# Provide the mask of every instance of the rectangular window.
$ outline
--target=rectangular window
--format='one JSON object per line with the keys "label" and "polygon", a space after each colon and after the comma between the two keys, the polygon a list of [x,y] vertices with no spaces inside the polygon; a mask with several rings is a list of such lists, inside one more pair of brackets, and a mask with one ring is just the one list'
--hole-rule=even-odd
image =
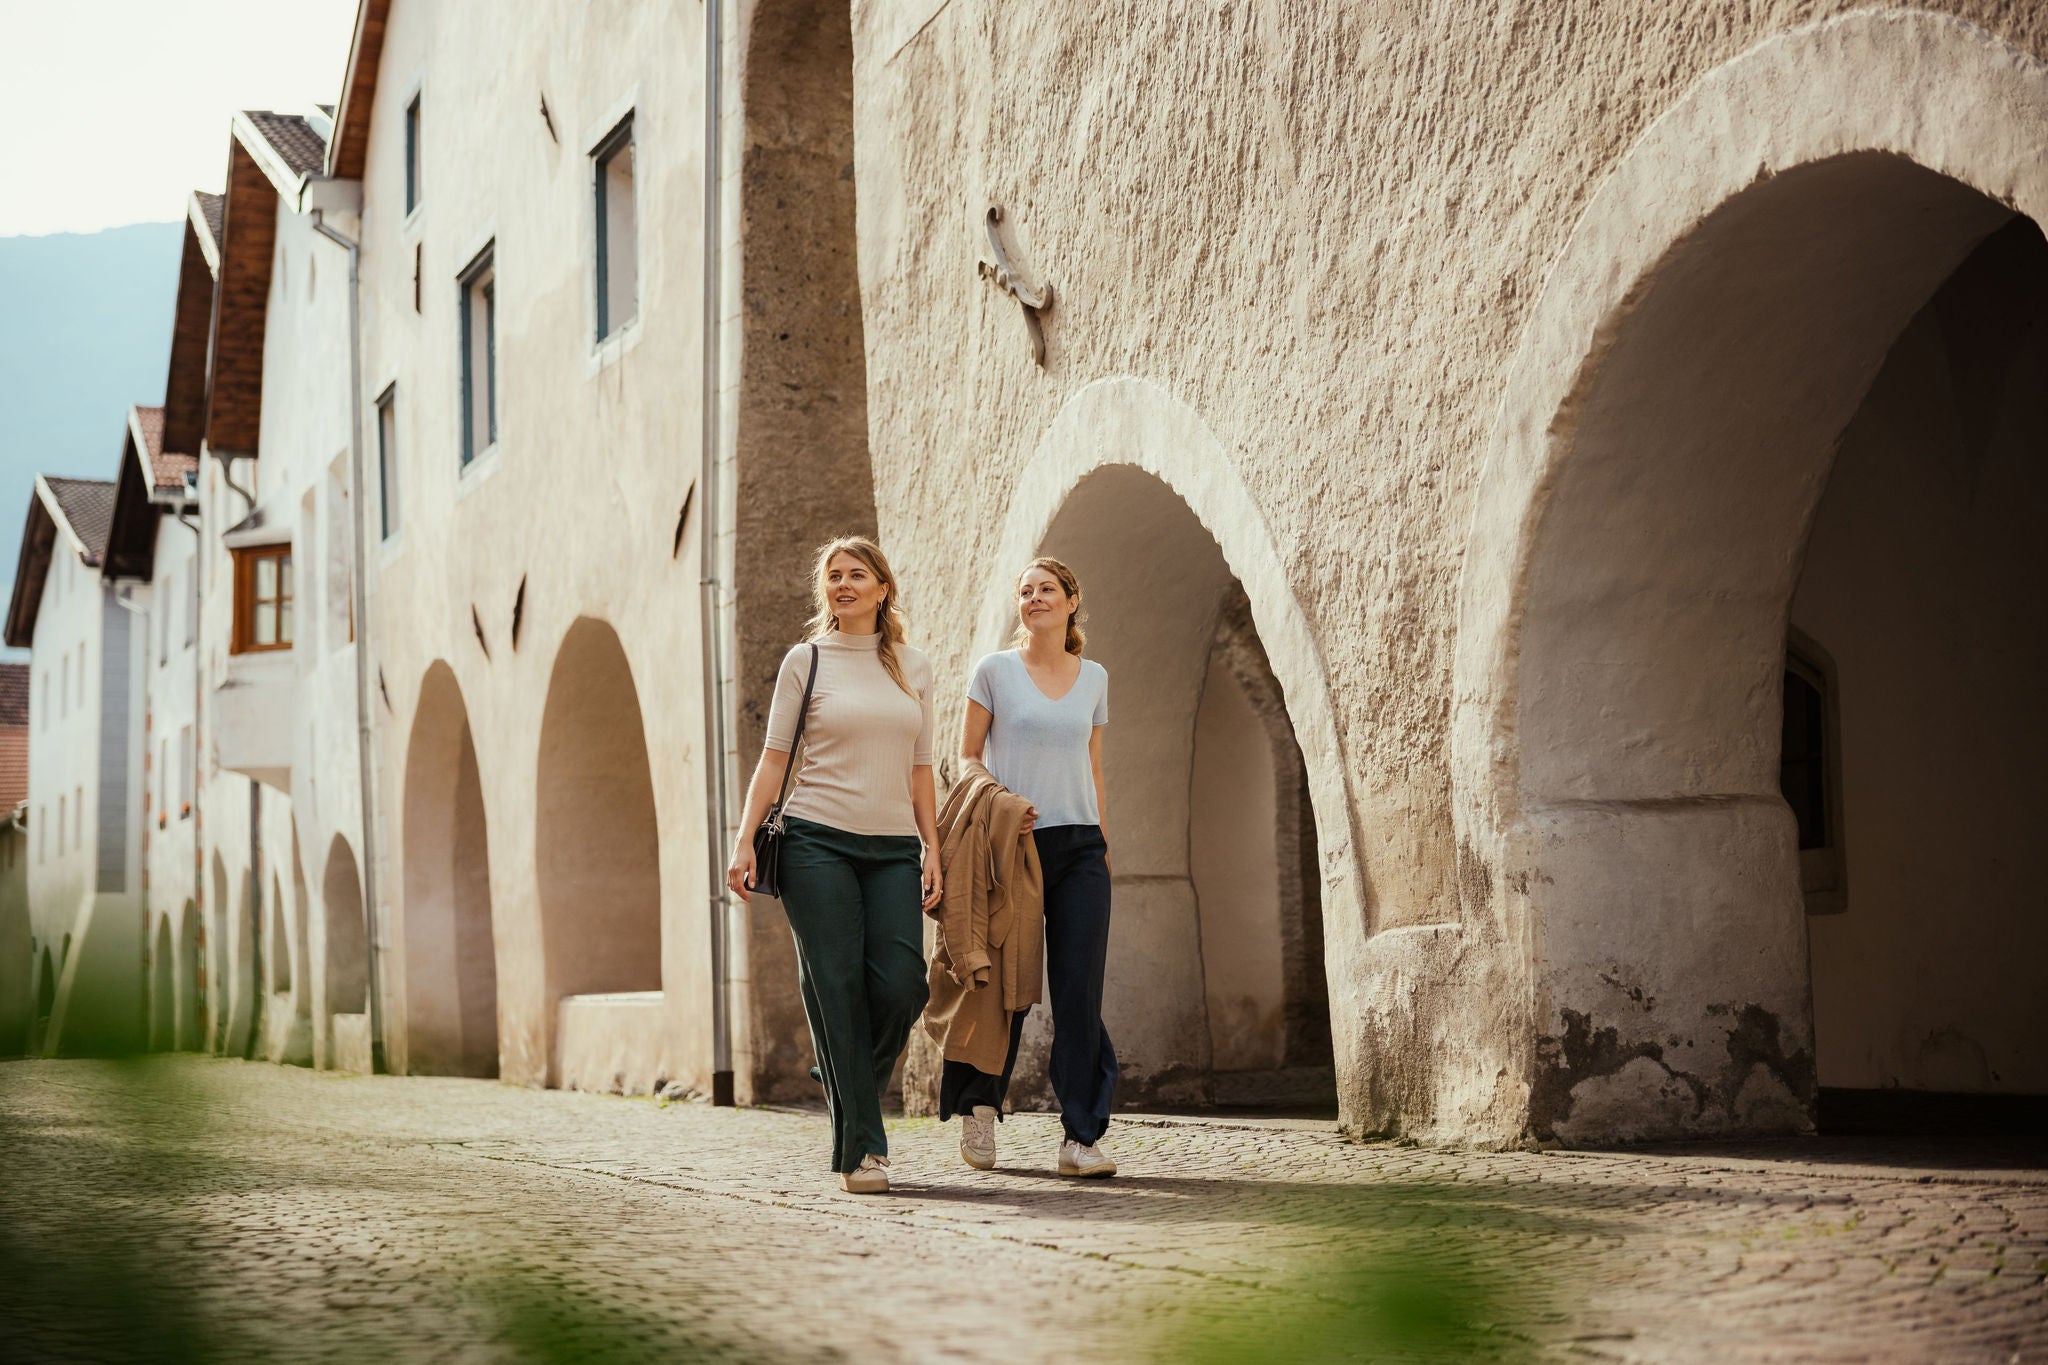
{"label": "rectangular window", "polygon": [[399,530],[401,513],[398,461],[398,435],[396,426],[395,384],[386,388],[376,401],[381,539],[388,540]]}
{"label": "rectangular window", "polygon": [[415,95],[405,109],[405,208],[408,216],[419,207],[422,197],[421,159],[421,103],[419,95]]}
{"label": "rectangular window", "polygon": [[637,277],[636,217],[634,194],[634,148],[632,122],[630,114],[592,153],[595,168],[597,340],[602,341],[633,319],[636,313]]}
{"label": "rectangular window", "polygon": [[491,449],[497,438],[495,339],[495,279],[493,246],[487,246],[460,276],[460,307],[462,403],[463,412],[462,461],[464,467]]}
{"label": "rectangular window", "polygon": [[190,818],[195,797],[195,759],[193,729],[190,725],[181,727],[179,738],[180,751],[179,762],[179,819]]}
{"label": "rectangular window", "polygon": [[231,652],[239,653],[290,649],[293,639],[293,562],[289,543],[234,550],[235,611]]}

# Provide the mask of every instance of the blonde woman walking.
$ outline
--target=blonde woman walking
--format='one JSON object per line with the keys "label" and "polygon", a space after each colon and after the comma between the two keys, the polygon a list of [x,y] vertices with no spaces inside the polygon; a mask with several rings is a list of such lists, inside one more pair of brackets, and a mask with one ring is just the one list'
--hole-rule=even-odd
{"label": "blonde woman walking", "polygon": [[744,900],[757,882],[753,836],[784,784],[801,720],[804,754],[794,790],[784,804],[780,868],[781,899],[796,941],[800,986],[832,1125],[832,1167],[848,1192],[877,1193],[888,1190],[888,1145],[881,1112],[881,1095],[927,998],[921,912],[940,898],[928,658],[906,643],[897,583],[878,545],[864,537],[843,537],[822,546],[815,565],[817,608],[804,642],[789,650],[778,676],[762,755],[749,788],[741,830],[728,870],[728,886]]}
{"label": "blonde woman walking", "polygon": [[[1064,1136],[1057,1160],[1062,1176],[1114,1176],[1117,1166],[1097,1145],[1109,1124],[1119,1066],[1101,1015],[1111,904],[1111,880],[1103,821],[1102,727],[1108,722],[1106,669],[1082,655],[1081,588],[1074,573],[1057,559],[1039,558],[1026,567],[1016,583],[1019,626],[1011,649],[983,657],[971,675],[961,757],[983,763],[999,784],[1032,803],[1023,825],[1034,840],[1042,874],[1046,965],[1054,1029],[1049,1075],[1060,1109]],[[995,1125],[1001,1114],[1028,1009],[1012,1015],[1008,1057],[999,1076],[950,1059],[941,1068],[941,1119],[963,1115],[962,1159],[984,1170],[996,1164]]]}

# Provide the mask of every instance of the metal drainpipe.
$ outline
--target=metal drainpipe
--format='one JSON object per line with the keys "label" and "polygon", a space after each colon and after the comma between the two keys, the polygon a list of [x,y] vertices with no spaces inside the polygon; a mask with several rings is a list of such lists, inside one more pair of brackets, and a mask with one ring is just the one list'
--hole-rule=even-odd
{"label": "metal drainpipe", "polygon": [[354,538],[355,571],[352,575],[351,602],[355,620],[355,661],[362,855],[361,862],[367,942],[367,977],[373,1074],[386,1072],[378,916],[375,758],[369,676],[369,622],[367,612],[366,454],[364,449],[361,362],[359,244],[325,224],[323,211],[316,208],[310,213],[313,230],[347,251],[349,264],[349,297],[351,425],[351,510]]}
{"label": "metal drainpipe", "polygon": [[724,880],[730,799],[726,770],[728,740],[724,672],[725,617],[719,572],[721,492],[718,474],[721,428],[719,332],[722,324],[721,179],[722,95],[722,0],[705,0],[703,292],[702,340],[702,428],[699,488],[705,718],[705,746],[713,1037],[713,1104],[726,1107],[735,1104],[730,989],[730,906]]}
{"label": "metal drainpipe", "polygon": [[[203,783],[200,779],[199,756],[202,733],[200,720],[203,689],[203,632],[201,620],[205,598],[203,578],[206,555],[201,526],[181,510],[174,518],[195,536],[194,575],[194,618],[192,628],[194,703],[193,751],[190,757],[192,784],[192,837],[194,857],[193,903],[199,914],[202,941],[205,937],[208,920],[204,881],[203,817],[200,812]],[[209,974],[213,968],[210,956],[202,951],[199,969]],[[195,507],[204,507],[198,500],[202,495],[195,478],[193,489]],[[208,1034],[216,1032],[217,1020],[208,1018]]]}
{"label": "metal drainpipe", "polygon": [[[140,904],[140,957],[146,988],[137,995],[141,1027],[142,1051],[150,1051],[151,995],[155,987],[155,977],[151,969],[152,941],[150,908],[146,882],[148,871],[148,834],[147,817],[148,783],[146,775],[143,782],[142,820],[137,844],[139,876],[136,891]],[[148,677],[150,644],[149,612],[132,599],[132,590],[111,590],[112,601],[142,622],[144,637],[141,664],[142,677],[140,688],[144,717],[143,756],[145,768],[149,757],[150,732],[148,728],[152,715],[148,702]],[[102,689],[101,704],[104,709],[104,693]],[[176,1051],[174,1046],[164,1050]]]}
{"label": "metal drainpipe", "polygon": [[[252,969],[252,996],[249,1025],[241,1054],[246,1060],[254,1058],[267,998],[263,976],[263,915],[261,817],[261,783],[249,778],[249,827],[248,831],[251,893],[251,913],[249,921]],[[246,515],[255,509],[256,499],[252,491],[235,483],[232,474],[233,460],[240,458],[254,458],[249,455],[214,451],[214,456],[221,466],[223,483],[244,500]],[[222,1037],[226,1039],[226,1026],[224,1021]]]}

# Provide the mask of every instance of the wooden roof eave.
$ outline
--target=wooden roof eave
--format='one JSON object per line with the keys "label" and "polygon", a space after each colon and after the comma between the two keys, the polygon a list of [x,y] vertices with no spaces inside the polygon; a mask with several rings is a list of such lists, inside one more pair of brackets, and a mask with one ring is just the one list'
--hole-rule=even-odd
{"label": "wooden roof eave", "polygon": [[360,0],[340,96],[334,119],[334,135],[330,138],[324,172],[332,179],[359,180],[363,176],[370,115],[375,97],[383,44],[389,15],[390,0]]}

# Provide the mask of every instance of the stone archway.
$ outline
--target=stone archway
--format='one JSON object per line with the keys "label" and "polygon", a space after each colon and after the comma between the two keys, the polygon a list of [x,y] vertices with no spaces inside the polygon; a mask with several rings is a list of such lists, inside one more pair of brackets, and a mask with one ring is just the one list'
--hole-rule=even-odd
{"label": "stone archway", "polygon": [[148,1048],[153,1051],[171,1051],[176,1047],[176,982],[174,970],[174,954],[169,915],[157,917],[156,931],[152,937],[149,980]]}
{"label": "stone archway", "polygon": [[499,1065],[497,979],[488,855],[488,830],[476,752],[460,687],[450,666],[437,661],[423,678],[407,752],[403,814],[403,888],[402,941],[404,946],[405,1068],[408,1072],[496,1077]]}
{"label": "stone archway", "polygon": [[322,897],[324,937],[324,1009],[329,1014],[359,1015],[368,1013],[368,937],[357,860],[345,837],[337,833],[329,846],[322,882]]}
{"label": "stone archway", "polygon": [[[1497,915],[1527,947],[1527,1128],[1539,1136],[1592,1140],[1809,1127],[1817,1079],[1799,826],[1780,789],[1788,626],[1831,476],[1854,473],[1853,428],[1889,420],[1883,407],[1927,359],[1908,355],[1916,319],[1992,235],[2048,205],[2048,73],[1968,24],[1922,14],[1854,15],[1771,41],[1714,73],[1653,128],[1597,195],[1547,285],[1517,359],[1483,474],[1461,589],[1453,760],[1469,914]],[[1856,684],[1865,699],[1897,688],[1903,675],[1868,656]],[[1863,755],[1882,762],[1886,745],[1874,735]]]}
{"label": "stone archway", "polygon": [[[1246,961],[1246,976],[1263,979],[1269,1015],[1276,976],[1293,984],[1280,991],[1283,1072],[1279,1088],[1253,1080],[1257,1068],[1218,1085],[1208,1019],[1212,984],[1206,967],[1183,961],[1177,1024],[1156,1029],[1208,1054],[1186,1090],[1195,1097],[1287,1100],[1287,1089],[1311,1085],[1326,1095],[1321,1032],[1330,1031],[1339,1115],[1352,1128],[1379,1128],[1385,1074],[1403,1065],[1399,1054],[1380,1050],[1372,1021],[1390,1007],[1374,985],[1372,958],[1381,949],[1403,959],[1418,936],[1406,931],[1368,935],[1369,885],[1355,852],[1352,803],[1319,649],[1253,496],[1229,455],[1194,411],[1154,382],[1123,376],[1092,382],[1067,401],[1019,476],[984,576],[989,585],[977,632],[977,653],[1002,647],[1012,629],[1010,573],[1037,553],[1070,550],[1082,559],[1132,538],[1103,530],[1124,509],[1145,511],[1185,554],[1168,557],[1213,586],[1202,625],[1180,618],[1174,632],[1192,677],[1179,682],[1197,704],[1213,672],[1219,679],[1209,728],[1233,711],[1236,743],[1211,750],[1211,779],[1244,773],[1245,758],[1262,756],[1276,804],[1299,813],[1284,838],[1275,810],[1273,861],[1298,884],[1285,887],[1266,942],[1280,960]],[[1112,613],[1140,633],[1164,594],[1156,563],[1141,560],[1093,574],[1079,564],[1093,613]],[[1178,836],[1171,818],[1152,837],[1164,851],[1178,838],[1185,895],[1194,898],[1188,850],[1192,801],[1182,801]],[[1153,738],[1169,766],[1194,779],[1195,732]],[[1113,665],[1111,752],[1135,757],[1135,735],[1121,729]],[[1226,1057],[1274,1056],[1270,1029],[1259,1042]],[[1221,1017],[1234,988],[1226,973],[1215,982]],[[1163,1099],[1182,1087],[1163,1070],[1154,1088]],[[1313,903],[1320,952],[1304,952],[1315,937],[1303,908]],[[1107,615],[1095,615],[1106,648],[1115,629]],[[1317,871],[1301,875],[1305,848]]]}
{"label": "stone archway", "polygon": [[557,1033],[549,1074],[557,1084],[589,1082],[574,1062],[579,1040],[561,1037],[561,1020],[571,1016],[561,1003],[579,997],[651,994],[662,989],[661,908],[658,825],[639,697],[622,644],[610,624],[585,616],[570,626],[555,659],[542,720],[536,772],[535,860],[549,1011]]}
{"label": "stone archway", "polygon": [[201,915],[194,901],[187,899],[181,908],[177,937],[177,987],[176,1048],[186,1051],[204,1051],[206,1046],[208,1011],[206,1000],[204,929]]}

